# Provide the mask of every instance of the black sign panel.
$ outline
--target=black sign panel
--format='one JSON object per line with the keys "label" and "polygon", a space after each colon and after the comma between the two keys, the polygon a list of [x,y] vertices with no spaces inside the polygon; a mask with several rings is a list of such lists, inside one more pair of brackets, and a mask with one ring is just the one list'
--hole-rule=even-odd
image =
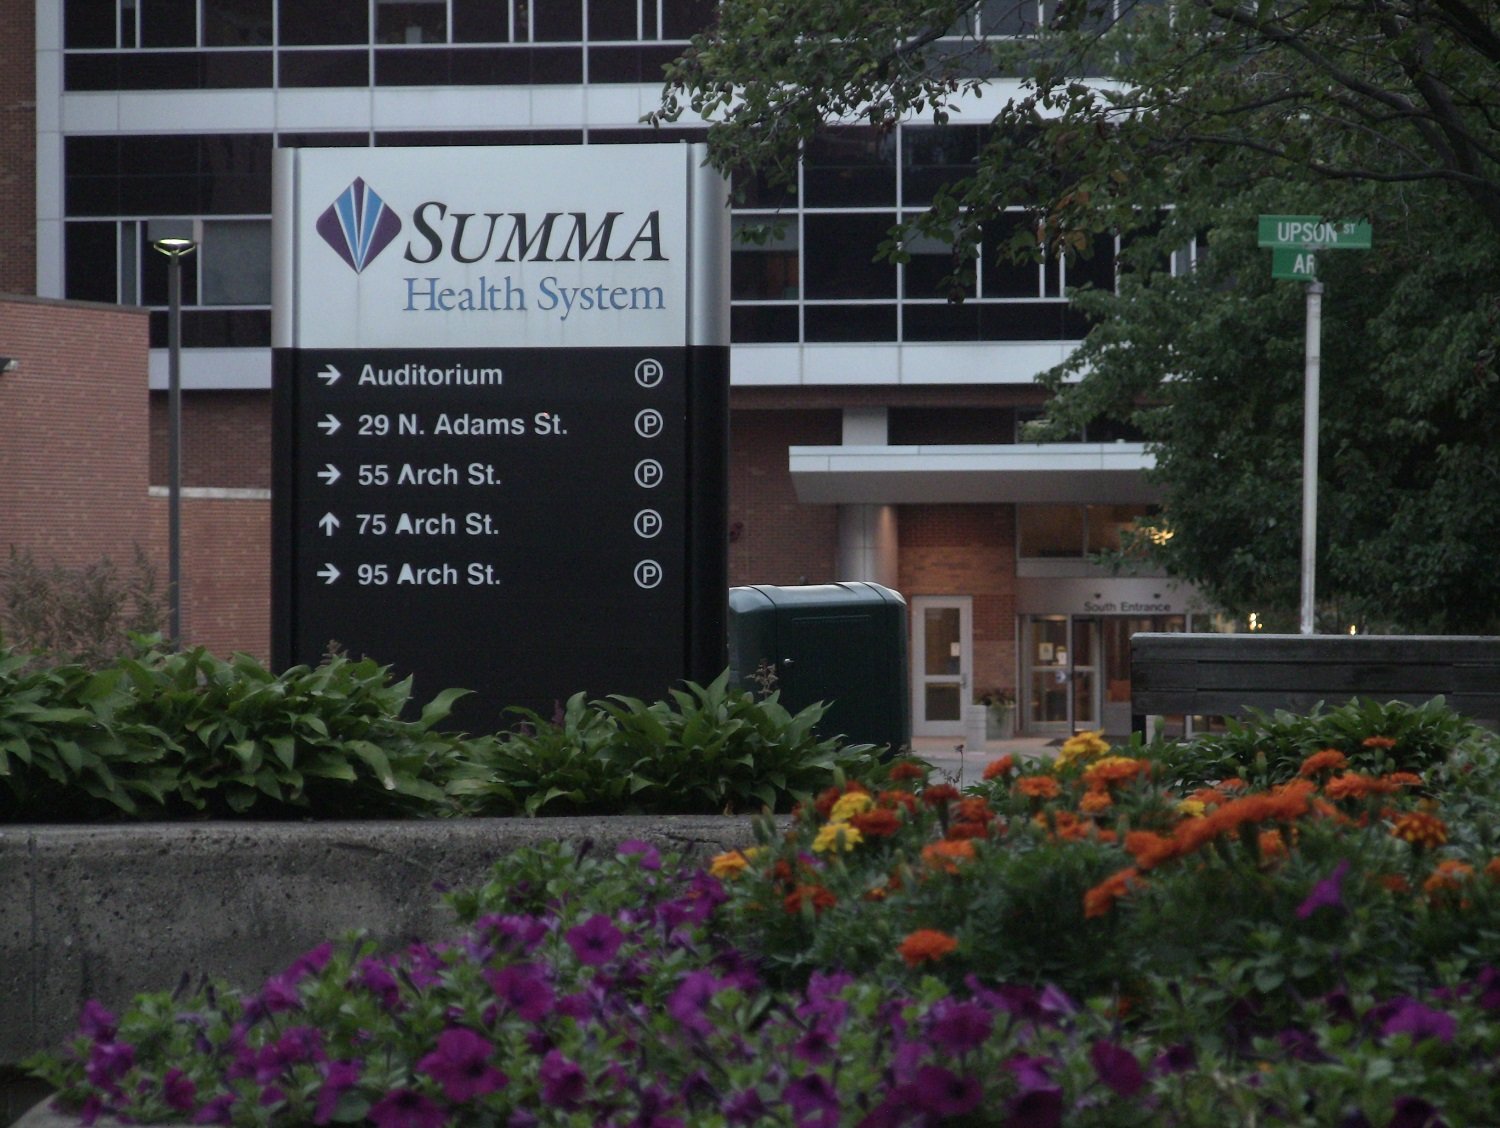
{"label": "black sign panel", "polygon": [[392,665],[397,676],[415,674],[414,696],[424,701],[448,686],[476,690],[455,712],[454,727],[483,732],[515,722],[505,708],[520,704],[547,715],[572,693],[623,693],[655,700],[682,677],[706,681],[723,666],[725,402],[727,395],[727,348],[537,349],[280,349],[276,356],[276,608],[273,646],[282,664],[315,664],[332,648]]}

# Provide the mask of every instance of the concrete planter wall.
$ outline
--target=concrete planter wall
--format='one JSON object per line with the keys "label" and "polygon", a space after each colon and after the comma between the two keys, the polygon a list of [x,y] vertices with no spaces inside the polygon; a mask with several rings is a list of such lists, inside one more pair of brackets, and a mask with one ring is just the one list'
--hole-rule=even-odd
{"label": "concrete planter wall", "polygon": [[173,989],[183,976],[220,978],[240,986],[252,987],[316,944],[360,927],[387,945],[440,935],[452,922],[436,890],[484,882],[495,859],[518,848],[546,841],[593,841],[602,850],[634,838],[701,857],[754,842],[749,817],[680,816],[339,823],[153,824],[110,827],[0,826],[0,1067],[12,1066],[35,1051],[56,1046],[73,1033],[82,1003],[93,997],[116,1009],[141,992]]}

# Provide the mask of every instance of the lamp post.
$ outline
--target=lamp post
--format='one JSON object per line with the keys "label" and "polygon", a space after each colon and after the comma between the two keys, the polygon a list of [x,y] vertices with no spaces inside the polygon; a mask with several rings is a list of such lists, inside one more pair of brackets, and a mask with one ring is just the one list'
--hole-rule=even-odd
{"label": "lamp post", "polygon": [[153,220],[148,223],[148,235],[153,247],[169,258],[169,338],[168,401],[169,415],[167,456],[168,468],[168,530],[169,642],[175,647],[181,644],[181,385],[180,362],[181,340],[181,259],[195,251],[200,241],[198,220]]}

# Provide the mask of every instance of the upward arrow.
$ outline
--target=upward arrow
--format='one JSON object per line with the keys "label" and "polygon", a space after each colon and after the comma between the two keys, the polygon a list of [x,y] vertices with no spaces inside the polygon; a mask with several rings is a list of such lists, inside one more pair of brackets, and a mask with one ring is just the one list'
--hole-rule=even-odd
{"label": "upward arrow", "polygon": [[339,528],[341,523],[337,517],[332,513],[328,511],[318,522],[319,526],[322,527],[326,535],[331,536],[335,530]]}
{"label": "upward arrow", "polygon": [[341,372],[331,364],[327,364],[322,370],[317,373],[318,378],[324,381],[326,385],[331,387],[334,384],[341,378]]}

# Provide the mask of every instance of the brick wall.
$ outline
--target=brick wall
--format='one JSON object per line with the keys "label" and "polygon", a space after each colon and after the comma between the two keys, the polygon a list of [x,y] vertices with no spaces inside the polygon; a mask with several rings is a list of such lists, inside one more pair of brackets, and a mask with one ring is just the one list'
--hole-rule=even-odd
{"label": "brick wall", "polygon": [[795,445],[826,445],[840,443],[841,417],[839,411],[735,410],[731,416],[729,585],[823,583],[837,580],[837,507],[830,505],[804,505],[797,500],[788,469],[788,447]]}
{"label": "brick wall", "polygon": [[[271,488],[271,397],[268,391],[209,391],[182,393],[182,476],[183,486],[265,490]],[[150,418],[152,449],[150,481],[158,486],[167,483],[166,453],[169,423],[168,395],[157,391],[150,396]]]}
{"label": "brick wall", "polygon": [[[167,580],[168,502],[162,489],[150,490],[154,460],[165,484],[165,405],[159,447],[153,459],[146,313],[136,308],[0,296],[0,355],[18,358],[18,370],[0,376],[0,560],[14,547],[31,553],[40,564],[79,568],[107,557],[123,567],[132,563],[138,545],[156,568],[157,589],[165,599]],[[184,496],[182,500],[182,626],[184,643],[205,646],[222,657],[243,650],[266,662],[269,656],[270,502],[264,498],[194,496],[199,486],[264,488],[270,469],[268,395],[205,394],[184,407]]]}
{"label": "brick wall", "polygon": [[18,359],[17,371],[0,375],[0,553],[12,546],[30,550],[40,559],[76,568],[106,555],[119,562],[130,560],[135,543],[153,550],[147,482],[147,319],[142,310],[83,303],[0,297],[0,354]]}
{"label": "brick wall", "polygon": [[0,0],[0,44],[6,45],[4,65],[0,67],[0,293],[34,294],[36,285],[35,240],[36,117],[35,108],[35,33],[33,0]]}
{"label": "brick wall", "polygon": [[898,508],[900,551],[898,590],[909,600],[922,595],[956,595],[972,597],[973,671],[975,689],[1017,686],[1014,505],[909,505]]}

